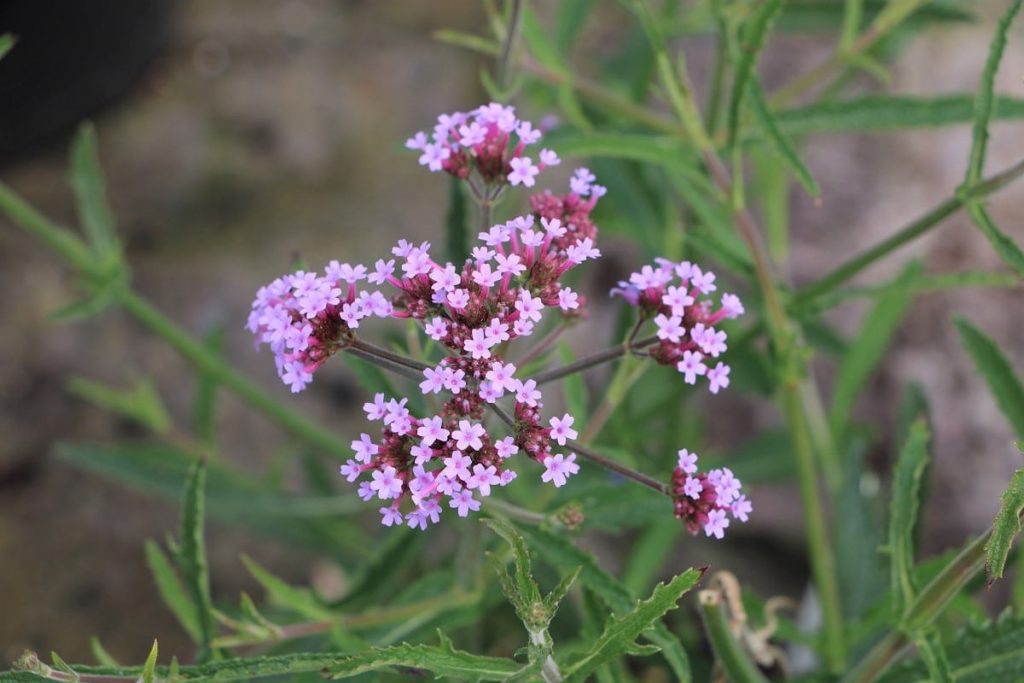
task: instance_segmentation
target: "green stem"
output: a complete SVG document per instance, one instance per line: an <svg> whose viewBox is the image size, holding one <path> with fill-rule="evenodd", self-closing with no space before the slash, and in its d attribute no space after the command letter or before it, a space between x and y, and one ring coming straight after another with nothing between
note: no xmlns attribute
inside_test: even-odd
<svg viewBox="0 0 1024 683"><path fill-rule="evenodd" d="M869 683L876 680L912 643L909 634L932 622L975 575L983 569L985 562L985 546L991 535L990 530L961 551L918 595L909 607L901 628L891 632L878 642L858 664L841 679L840 683Z"/></svg>
<svg viewBox="0 0 1024 683"><path fill-rule="evenodd" d="M27 232L38 238L59 254L68 262L85 275L96 275L98 267L97 259L82 240L67 229L57 226L22 199L4 183L0 182L0 207L9 217L14 222Z"/></svg>
<svg viewBox="0 0 1024 683"><path fill-rule="evenodd" d="M1024 159L1009 168L984 180L969 188L963 188L954 196L944 201L888 238L842 265L823 278L799 291L794 299L794 305L803 306L838 286L886 255L931 230L947 218L965 206L969 201L981 198L1000 190L1024 174Z"/></svg>
<svg viewBox="0 0 1024 683"><path fill-rule="evenodd" d="M613 360L622 356L628 352L637 351L657 343L658 339L654 337L649 337L628 345L621 344L584 357L568 365L535 375L531 378L539 385L547 383Z"/></svg>
<svg viewBox="0 0 1024 683"><path fill-rule="evenodd" d="M511 57L518 34L524 1L520 0L511 0L511 14L508 22L501 55L497 65L496 74L496 81L500 89L505 89L508 84L508 77Z"/></svg>
<svg viewBox="0 0 1024 683"><path fill-rule="evenodd" d="M750 659L732 633L722 600L721 592L713 590L703 590L698 593L698 606L708 637L717 660L732 683L769 683L767 679Z"/></svg>
<svg viewBox="0 0 1024 683"><path fill-rule="evenodd" d="M830 542L824 516L825 509L816 475L815 455L800 393L800 383L791 379L784 384L782 399L793 442L805 522L807 530L812 573L821 601L824 618L826 655L831 671L841 671L845 665L845 646L835 559Z"/></svg>
<svg viewBox="0 0 1024 683"><path fill-rule="evenodd" d="M282 405L237 371L226 364L223 359L214 354L134 291L126 291L121 298L121 303L125 310L151 331L160 337L199 370L218 383L231 390L247 403L261 412L272 421L287 429L311 445L342 459L349 457L349 450L344 441L323 427Z"/></svg>

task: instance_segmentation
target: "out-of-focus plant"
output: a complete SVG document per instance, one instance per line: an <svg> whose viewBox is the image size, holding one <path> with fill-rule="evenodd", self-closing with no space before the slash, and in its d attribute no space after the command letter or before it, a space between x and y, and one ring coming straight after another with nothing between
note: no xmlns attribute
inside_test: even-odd
<svg viewBox="0 0 1024 683"><path fill-rule="evenodd" d="M1010 3L997 27L977 92L926 98L899 95L843 96L861 71L884 83L902 48L921 28L972 19L969 7L932 0L852 0L829 2L710 0L690 4L572 0L550 6L486 2L491 31L484 35L442 32L440 40L495 57L496 67L483 81L496 103L441 117L435 129L407 141L425 167L451 176L444 261L428 245L403 242L373 267L329 262L322 274L301 269L259 290L248 327L273 353L282 380L298 392L329 357L345 358L367 392L366 415L382 423L381 435L339 435L296 410L279 390L260 387L232 368L217 344L182 330L135 290L109 208L92 129L84 127L72 147L71 174L82 234L57 226L0 183L0 211L63 258L81 278L82 301L56 314L70 320L122 309L193 364L200 381L192 430L177 424L148 380L123 390L75 377L69 390L150 429L146 442L59 445L67 461L162 495L182 494L179 538L144 548L158 591L197 648L186 666L154 647L142 666L121 666L94 640L97 665L72 665L27 653L0 680L119 681L227 680L429 674L455 680L629 681L664 676L748 682L793 674L808 681L1014 681L1024 675L1024 583L1018 577L1011 610L995 621L979 620L972 593L1003 576L1024 509L1024 469L1011 479L992 527L951 556L920 560L916 534L930 470L930 420L924 394L911 386L899 420L888 516L862 487L859 453L873 436L852 416L855 403L917 295L937 289L1020 286L1024 253L990 218L984 200L1024 174L1024 162L986 176L987 129L994 118L1024 118L1024 102L995 94L994 80L1020 1ZM802 288L788 283L788 198L792 182L817 199L820 186L799 152L804 137L835 132L892 130L971 123L973 142L963 183L930 211ZM686 530L720 538L730 519L745 521L751 511L736 474L750 484L792 476L799 487L818 621L802 631L778 610L786 601L759 599L725 572L699 591L692 610L669 614L704 575L692 568L652 587ZM336 563L350 578L343 595L327 599L308 587L291 585L245 556L241 560L267 595L259 605L245 593L237 604L211 592L203 533L207 516L303 547ZM585 298L568 287L579 265L598 256L597 229L632 238L653 260L613 290L626 305L609 348L577 359L560 335L582 321ZM300 493L234 465L221 454L212 416L221 390L231 391L300 442L307 487ZM912 262L891 282L851 288L851 278L964 209L1007 264L1007 273L928 273ZM700 420L690 401L699 376L715 394L724 386L776 404L785 427L756 435L742 452L710 456L706 474L696 468ZM958 316L953 324L1016 434L1024 440L1024 387L1002 352L985 333ZM775 33L821 30L837 35L833 54L768 91L757 76L758 56ZM582 30L597 11L620 18L625 39L583 77L571 60ZM574 540L589 528L637 536L620 580ZM563 196L540 191L520 215L512 196L564 157L588 157ZM718 46L708 93L695 93L685 57L688 35L713 34ZM853 340L841 339L822 316L854 298L870 300L869 312ZM833 393L826 399L808 369L814 355L831 356L839 366ZM557 380L567 414L546 416L539 386ZM581 374L601 364L613 364L606 389L592 396ZM558 109L557 122L536 128L517 113ZM368 524L361 499L383 501L379 524ZM355 495L337 492L336 479L366 477ZM811 655L809 665L788 665L795 647ZM724 293L715 305L708 296L725 283L744 297ZM452 552L421 553L428 536ZM466 202L477 203L476 228L467 221ZM470 512L479 511L494 534L485 534ZM534 156L526 150L543 135L546 147ZM15 41L2 37L0 57Z"/></svg>

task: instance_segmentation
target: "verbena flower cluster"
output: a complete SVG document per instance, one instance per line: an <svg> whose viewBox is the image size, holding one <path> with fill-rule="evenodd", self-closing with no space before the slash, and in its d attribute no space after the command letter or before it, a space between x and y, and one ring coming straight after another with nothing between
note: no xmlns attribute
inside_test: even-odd
<svg viewBox="0 0 1024 683"><path fill-rule="evenodd" d="M422 369L421 393L440 403L430 414L413 415L408 399L377 395L363 407L369 420L381 423L378 437L363 432L352 444L354 456L340 468L365 501L379 500L382 524L424 528L438 521L445 507L463 516L480 508L482 498L517 478L509 459L520 454L544 466L540 479L561 488L579 469L572 442L577 436L573 415L543 416L543 397L535 379L517 376L518 368L507 358L510 342L532 335L548 312L568 319L580 316L586 299L561 282L568 270L600 256L590 213L605 190L588 169L575 170L566 195L543 191L529 198L531 212L480 232L470 257L462 265L434 260L429 243L414 244L401 239L388 258L377 260L372 268L332 261L322 274L300 271L275 280L258 291L247 326L273 352L279 375L294 393L304 389L327 357L354 344L360 323L369 317L415 319L446 354L438 364ZM560 163L556 153L542 149L537 166L522 152L542 136L528 121L518 120L512 108L492 103L469 113L442 114L431 138L419 132L406 145L421 152L420 163L435 171L444 171L473 184L473 192L494 199L509 185L533 186L540 169ZM723 308L712 313L709 302L694 304L694 297L713 291L714 276L689 265L660 262L656 270L647 267L617 291L656 320L661 343L649 353L660 362L682 365L694 348L714 357L724 351L724 334L714 331L714 322L743 312L738 299L723 297ZM737 496L715 471L701 476L702 497L693 504L682 489L675 492L676 511L692 532L699 527L720 538L724 526L717 514ZM493 434L484 424L489 410L502 411L510 424L506 435ZM713 391L728 385L728 368L709 373ZM665 289L676 276L682 284Z"/></svg>
<svg viewBox="0 0 1024 683"><path fill-rule="evenodd" d="M705 298L717 290L715 274L687 261L678 263L659 258L654 265L647 265L614 288L612 294L621 296L630 304L640 309L642 315L654 320L658 342L648 353L658 363L674 366L683 376L687 384L695 384L698 377L706 377L712 394L729 385L730 367L720 360L712 368L711 363L727 350L726 333L713 327L722 320L736 318L744 313L744 307L737 295L726 293L722 295L720 305L716 310L710 298Z"/></svg>
<svg viewBox="0 0 1024 683"><path fill-rule="evenodd" d="M706 535L721 539L730 522L728 515L742 522L746 522L752 510L751 502L741 492L741 483L728 468L713 469L705 473L699 473L697 465L698 455L682 448L678 453L678 464L673 474L672 487L675 496L674 515L684 521L689 532L696 533L702 528Z"/></svg>

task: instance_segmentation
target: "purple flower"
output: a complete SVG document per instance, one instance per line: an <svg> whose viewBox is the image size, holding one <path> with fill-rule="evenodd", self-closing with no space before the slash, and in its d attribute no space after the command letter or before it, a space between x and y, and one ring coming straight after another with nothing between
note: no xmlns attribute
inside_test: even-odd
<svg viewBox="0 0 1024 683"><path fill-rule="evenodd" d="M459 517L466 517L469 511L479 511L481 503L474 499L471 491L466 488L452 494L449 504L451 508L457 509Z"/></svg>
<svg viewBox="0 0 1024 683"><path fill-rule="evenodd" d="M568 457L561 454L550 456L544 460L545 470L541 477L543 482L553 482L554 485L559 488L565 484L569 476L578 473L579 467L575 462L576 453L570 453Z"/></svg>
<svg viewBox="0 0 1024 683"><path fill-rule="evenodd" d="M562 418L552 417L549 423L551 428L550 433L550 438L558 442L559 445L564 446L567 439L574 439L578 436L578 432L571 427L574 422L574 417L567 413Z"/></svg>
<svg viewBox="0 0 1024 683"><path fill-rule="evenodd" d="M716 509L708 512L708 520L704 526L705 535L709 537L713 536L718 539L724 538L724 531L729 525L729 521L724 510Z"/></svg>

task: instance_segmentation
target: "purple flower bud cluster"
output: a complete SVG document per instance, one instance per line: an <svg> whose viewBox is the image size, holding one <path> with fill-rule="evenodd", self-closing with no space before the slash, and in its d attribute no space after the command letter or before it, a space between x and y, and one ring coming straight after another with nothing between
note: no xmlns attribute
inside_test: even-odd
<svg viewBox="0 0 1024 683"><path fill-rule="evenodd" d="M675 516L683 521L690 534L697 534L702 528L706 536L721 539L730 523L729 517L745 523L753 509L751 503L741 491L741 483L728 468L713 469L705 473L699 473L697 465L698 456L683 448L678 454L678 465L673 474L672 483Z"/></svg>
<svg viewBox="0 0 1024 683"><path fill-rule="evenodd" d="M687 261L679 263L659 258L654 265L647 265L611 290L612 295L618 295L637 308L646 319L653 318L658 342L648 353L658 363L676 367L687 384L695 384L699 376L707 377L712 394L729 385L730 366L720 361L712 368L709 359L716 359L727 350L727 333L713 327L724 319L732 319L744 314L744 307L736 295L725 293L717 310L708 296L717 290L715 274Z"/></svg>
<svg viewBox="0 0 1024 683"><path fill-rule="evenodd" d="M352 338L352 330L358 328L361 320L368 317L390 317L394 311L390 301L378 291L358 289L358 283L367 278L366 267L331 261L322 275L302 270L276 279L258 290L246 327L256 336L257 344L267 343L273 352L279 376L295 393L304 389L312 380L313 372L338 350L348 345Z"/></svg>
<svg viewBox="0 0 1024 683"><path fill-rule="evenodd" d="M491 102L470 112L458 112L440 115L432 136L420 131L406 142L406 148L422 152L418 162L434 172L443 171L467 181L475 171L485 184L533 187L536 183L536 176L547 167L558 165L560 160L556 153L548 149L541 149L536 165L532 158L523 154L526 148L539 142L542 135L529 121L517 119L514 107Z"/></svg>

